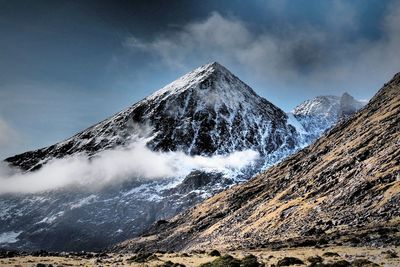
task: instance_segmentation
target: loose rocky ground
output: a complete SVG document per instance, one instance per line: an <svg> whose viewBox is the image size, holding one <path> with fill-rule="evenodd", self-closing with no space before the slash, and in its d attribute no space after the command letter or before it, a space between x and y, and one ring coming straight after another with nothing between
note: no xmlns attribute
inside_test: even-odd
<svg viewBox="0 0 400 267"><path fill-rule="evenodd" d="M222 256L210 256L210 251L206 252L200 251L187 253L121 254L108 254L104 253L100 254L90 253L61 253L55 254L43 253L35 253L28 255L15 254L6 252L0 253L0 266L69 266L166 266L164 267L173 266L177 267L182 266L200 266L204 267L223 266L236 266L240 267L263 266L364 266L400 266L400 247L377 248L367 247L350 247L340 246L328 247L309 247L293 248L277 250L264 249L221 252ZM227 253L233 257L227 257ZM218 255L214 250L214 255Z"/></svg>

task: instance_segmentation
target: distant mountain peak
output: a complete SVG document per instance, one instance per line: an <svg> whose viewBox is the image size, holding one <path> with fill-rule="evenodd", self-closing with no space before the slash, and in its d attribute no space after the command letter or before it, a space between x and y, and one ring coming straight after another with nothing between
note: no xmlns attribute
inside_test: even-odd
<svg viewBox="0 0 400 267"><path fill-rule="evenodd" d="M348 92L344 92L341 97L343 98L344 97L352 97Z"/></svg>
<svg viewBox="0 0 400 267"><path fill-rule="evenodd" d="M302 103L293 109L292 113L296 116L329 116L333 114L333 113L337 113L337 108L341 97L330 95L325 96L318 96L312 99L307 100Z"/></svg>
<svg viewBox="0 0 400 267"><path fill-rule="evenodd" d="M364 104L362 102L358 101L352 96L346 92L341 96L340 101L340 107L338 115L340 118L349 116L353 114L358 110L363 107Z"/></svg>
<svg viewBox="0 0 400 267"><path fill-rule="evenodd" d="M358 111L366 103L355 100L349 93L345 92L341 97L329 95L325 96L319 96L305 101L299 105L289 113L289 117L293 116L291 123L295 126L298 131L301 132L306 141L305 143L309 143L319 137L334 125L342 118L346 118Z"/></svg>

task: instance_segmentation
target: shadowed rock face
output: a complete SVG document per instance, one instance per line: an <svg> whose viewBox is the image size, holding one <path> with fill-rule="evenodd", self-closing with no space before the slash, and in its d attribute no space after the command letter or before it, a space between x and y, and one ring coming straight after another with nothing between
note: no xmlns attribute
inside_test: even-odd
<svg viewBox="0 0 400 267"><path fill-rule="evenodd" d="M313 144L292 156L246 183L235 187L216 195L193 208L175 217L163 225L154 227L142 237L126 241L113 248L114 251L199 249L209 247L229 249L279 245L311 245L319 243L335 242L356 244L399 245L400 213L400 72L377 93L365 107L349 120L342 122Z"/></svg>

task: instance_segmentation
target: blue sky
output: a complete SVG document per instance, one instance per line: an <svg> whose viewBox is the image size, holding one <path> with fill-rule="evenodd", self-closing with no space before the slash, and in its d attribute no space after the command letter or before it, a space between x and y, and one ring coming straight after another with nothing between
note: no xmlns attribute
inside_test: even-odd
<svg viewBox="0 0 400 267"><path fill-rule="evenodd" d="M194 68L212 61L217 61L224 65L261 95L287 112L302 101L317 95L340 94L346 91L360 99L368 99L389 79L400 69L400 5L398 1L363 0L355 1L284 0L224 1L58 1L0 1L0 157L4 158L23 151L49 145L64 139L134 103Z"/></svg>

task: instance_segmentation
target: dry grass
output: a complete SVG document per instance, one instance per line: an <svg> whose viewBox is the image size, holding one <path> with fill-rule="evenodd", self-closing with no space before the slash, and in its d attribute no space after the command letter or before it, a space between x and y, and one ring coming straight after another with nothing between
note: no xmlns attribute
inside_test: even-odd
<svg viewBox="0 0 400 267"><path fill-rule="evenodd" d="M260 262L264 262L268 266L275 264L284 257L295 257L301 259L304 263L309 264L307 259L312 256L321 256L325 263L341 260L346 260L351 262L357 259L367 259L382 266L400 266L400 258L391 258L386 252L390 250L396 252L400 257L400 248L383 248L361 247L345 247L337 246L333 247L316 248L312 247L283 249L281 250L272 250L266 249L233 251L228 253L233 256L240 259L249 254L255 255ZM126 254L122 255L112 254L110 258L98 260L96 259L86 259L78 257L35 257L31 256L10 258L6 259L0 259L0 266L19 266L23 267L28 266L36 266L37 263L51 264L54 266L143 266L154 267L168 261L184 264L185 266L194 267L207 262L212 261L218 257L212 257L207 254L189 253L188 255L176 253L170 254L156 254L159 260L154 260L144 263L135 263L128 260L134 254ZM323 256L327 252L333 252L339 254L339 257L333 257Z"/></svg>

